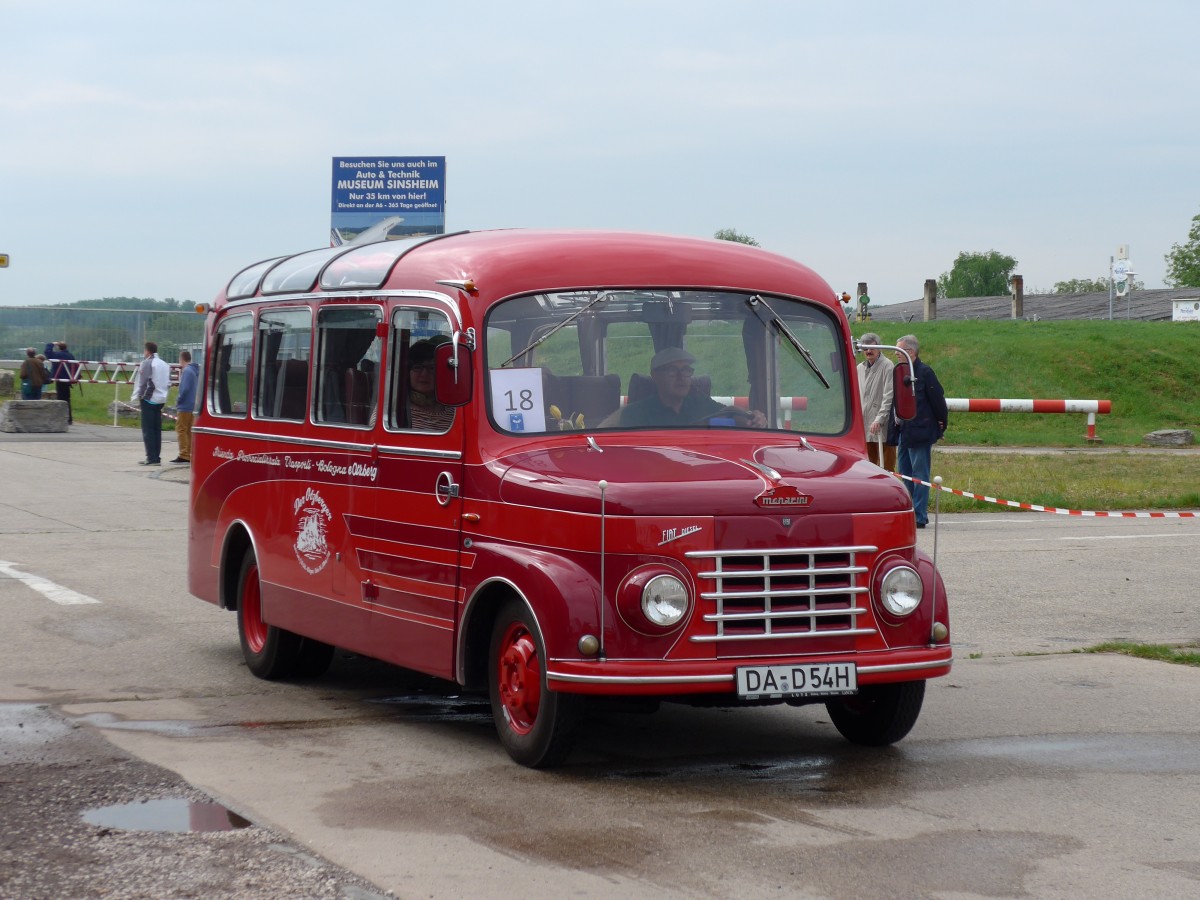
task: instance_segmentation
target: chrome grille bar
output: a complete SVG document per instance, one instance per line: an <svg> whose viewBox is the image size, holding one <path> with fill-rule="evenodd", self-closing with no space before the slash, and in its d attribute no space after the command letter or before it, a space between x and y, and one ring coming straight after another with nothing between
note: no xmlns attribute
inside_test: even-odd
<svg viewBox="0 0 1200 900"><path fill-rule="evenodd" d="M698 577L712 581L715 589L701 591L700 600L716 607L703 613L702 620L715 626L713 634L693 635L690 640L697 643L825 638L874 633L874 627L859 628L857 618L868 610L856 601L869 590L861 577L869 571L856 558L878 552L876 547L863 545L810 548L782 548L733 551L697 551L686 554L688 558L713 562Z"/></svg>

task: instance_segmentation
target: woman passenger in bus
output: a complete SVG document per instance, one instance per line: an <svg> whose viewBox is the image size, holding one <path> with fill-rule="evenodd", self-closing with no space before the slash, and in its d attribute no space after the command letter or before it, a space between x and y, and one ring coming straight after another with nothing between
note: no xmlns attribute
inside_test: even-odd
<svg viewBox="0 0 1200 900"><path fill-rule="evenodd" d="M440 335L418 341L409 348L408 360L409 370L409 383L407 417L408 427L417 430L444 432L450 428L454 417L454 409L439 403L436 398L434 351L437 346L450 340L445 336Z"/></svg>

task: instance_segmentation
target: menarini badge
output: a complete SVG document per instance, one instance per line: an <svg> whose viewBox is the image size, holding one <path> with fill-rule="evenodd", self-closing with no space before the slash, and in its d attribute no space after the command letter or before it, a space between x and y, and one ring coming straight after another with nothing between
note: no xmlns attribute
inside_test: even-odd
<svg viewBox="0 0 1200 900"><path fill-rule="evenodd" d="M807 507L812 503L812 497L802 493L794 487L789 485L781 485L765 491L756 497L755 502L758 506L765 508L786 508Z"/></svg>
<svg viewBox="0 0 1200 900"><path fill-rule="evenodd" d="M330 553L327 540L328 525L332 518L330 510L318 491L310 487L294 502L294 510L297 516L296 538L294 544L294 550L301 567L310 574L318 574L329 562Z"/></svg>

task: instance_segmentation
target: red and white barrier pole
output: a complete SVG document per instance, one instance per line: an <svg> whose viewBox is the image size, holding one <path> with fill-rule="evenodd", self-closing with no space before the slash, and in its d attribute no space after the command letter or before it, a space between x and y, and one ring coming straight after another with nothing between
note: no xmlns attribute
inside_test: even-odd
<svg viewBox="0 0 1200 900"><path fill-rule="evenodd" d="M1090 443L1101 443L1102 439L1098 438L1095 433L1095 414L1111 414L1111 400L1037 399L1014 399L946 398L947 406L950 411L967 412L1015 412L1038 413L1086 413L1088 417L1088 426L1085 440Z"/></svg>

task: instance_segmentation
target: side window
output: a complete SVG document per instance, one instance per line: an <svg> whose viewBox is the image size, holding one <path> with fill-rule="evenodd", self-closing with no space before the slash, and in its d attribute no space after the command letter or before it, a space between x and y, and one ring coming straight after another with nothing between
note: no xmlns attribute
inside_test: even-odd
<svg viewBox="0 0 1200 900"><path fill-rule="evenodd" d="M389 407L386 422L388 429L445 433L454 422L455 410L436 401L436 374L433 362L435 347L449 341L452 333L450 323L445 315L427 310L397 309L394 314L391 332L392 340L388 355L389 361L388 384Z"/></svg>
<svg viewBox="0 0 1200 900"><path fill-rule="evenodd" d="M213 341L208 394L210 411L217 415L245 417L248 409L249 393L249 369L251 356L253 332L253 318L250 314L226 317L218 326Z"/></svg>
<svg viewBox="0 0 1200 900"><path fill-rule="evenodd" d="M311 348L311 312L306 309L267 310L260 313L258 327L255 403L255 415L260 418L303 420L307 406Z"/></svg>
<svg viewBox="0 0 1200 900"><path fill-rule="evenodd" d="M382 340L378 335L378 325L383 319L378 307L339 307L320 309L317 322L317 371L315 419L319 423L358 426L374 425L377 413L380 378L379 365Z"/></svg>

